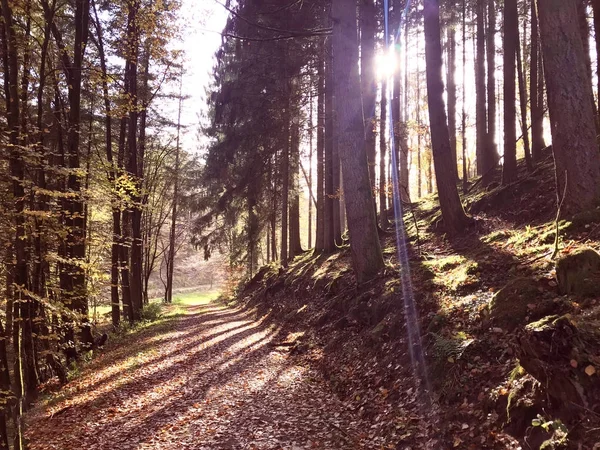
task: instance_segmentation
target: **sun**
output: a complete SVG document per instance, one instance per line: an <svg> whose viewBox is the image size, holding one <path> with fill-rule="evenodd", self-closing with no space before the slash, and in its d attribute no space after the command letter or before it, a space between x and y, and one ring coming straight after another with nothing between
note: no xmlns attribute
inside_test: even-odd
<svg viewBox="0 0 600 450"><path fill-rule="evenodd" d="M394 74L397 67L397 59L396 54L392 48L384 50L380 50L377 54L375 58L375 66L377 75L379 79L385 79L390 78Z"/></svg>

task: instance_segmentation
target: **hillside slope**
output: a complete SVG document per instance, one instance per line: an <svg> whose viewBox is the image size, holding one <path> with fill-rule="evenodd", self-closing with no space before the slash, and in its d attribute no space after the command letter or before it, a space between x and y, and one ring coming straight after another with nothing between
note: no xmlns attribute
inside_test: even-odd
<svg viewBox="0 0 600 450"><path fill-rule="evenodd" d="M393 232L382 241L387 262L385 272L368 284L356 287L347 246L331 256L306 254L295 259L286 270L273 266L263 268L240 292L236 300L299 333L290 351L319 368L344 402L373 425L363 431L381 448L463 448L467 449L550 448L595 449L600 441L600 309L599 264L581 258L579 248L600 249L600 209L560 223L559 257L572 285L588 288L562 295L564 280L557 279L553 254L557 202L550 154L545 160L531 175L520 165L520 181L504 188L498 184L499 173L486 190L476 184L464 200L476 223L459 240L446 239L435 199L429 198L414 205L414 214L406 213L412 282L419 314L431 392L425 392L421 369L413 370L407 346L400 279Z"/></svg>

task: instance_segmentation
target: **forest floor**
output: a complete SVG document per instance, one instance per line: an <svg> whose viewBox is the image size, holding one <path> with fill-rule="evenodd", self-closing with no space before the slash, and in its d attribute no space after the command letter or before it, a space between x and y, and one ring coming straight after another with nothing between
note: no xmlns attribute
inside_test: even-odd
<svg viewBox="0 0 600 450"><path fill-rule="evenodd" d="M551 449L600 450L600 262L583 262L575 256L584 248L600 250L600 208L559 220L559 260L576 263L565 272L582 287L591 282L589 292L581 295L561 293L557 278L557 259L553 258L557 228L557 200L551 151L546 150L544 159L531 173L521 160L518 181L504 187L501 183L501 171L496 171L487 187L477 181L462 198L475 223L456 239L446 236L437 199L431 195L407 207L405 218L409 266L400 268L393 229L381 238L386 268L376 279L358 287L352 271L349 244L331 255L302 254L283 269L275 264L264 268L231 300L268 315L272 321L299 333L292 352L319 368L340 399L364 421L362 448L407 450L422 449ZM413 289L425 362L415 371L405 324L403 293L409 287ZM411 270L412 286L402 286L399 270Z"/></svg>
<svg viewBox="0 0 600 450"><path fill-rule="evenodd" d="M335 449L361 448L358 435L361 424L332 392L319 373L297 359L290 357L288 344L296 338L276 326L254 318L249 313L214 302L208 297L176 304L162 320L131 332L124 338L112 342L59 391L48 394L28 415L26 436L31 450L72 449L100 450L157 449Z"/></svg>
<svg viewBox="0 0 600 450"><path fill-rule="evenodd" d="M426 362L415 371L407 337L396 243L392 231L381 238L387 268L375 279L358 287L354 278L348 243L332 255L306 253L295 258L285 269L276 264L264 267L225 304L206 298L176 305L165 318L114 340L63 388L49 394L27 415L27 434L32 450L71 449L250 449L287 450L326 449L465 450L548 449L599 450L600 438L600 262L584 264L599 277L588 294L562 294L557 283L557 261L551 257L555 246L557 205L551 153L532 173L521 162L518 182L502 187L499 172L488 186L474 185L463 200L475 224L454 240L445 235L437 200L431 196L413 204L405 217L411 276ZM600 208L558 222L560 259L574 256L582 248L600 249Z"/></svg>

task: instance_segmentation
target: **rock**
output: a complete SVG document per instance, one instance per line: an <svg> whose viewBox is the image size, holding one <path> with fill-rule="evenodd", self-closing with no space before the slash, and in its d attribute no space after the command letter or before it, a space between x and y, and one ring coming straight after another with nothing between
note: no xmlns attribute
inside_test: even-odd
<svg viewBox="0 0 600 450"><path fill-rule="evenodd" d="M527 325L518 336L516 350L521 366L545 388L547 394L565 408L570 409L575 406L593 409L595 414L600 412L600 384L595 373L590 376L591 370L586 371L587 367L600 364L600 321L592 318L575 318L567 316L548 316L539 321Z"/></svg>
<svg viewBox="0 0 600 450"><path fill-rule="evenodd" d="M583 247L560 257L556 264L556 272L559 292L562 294L573 294L585 297L590 297L600 294L600 254L593 249Z"/></svg>
<svg viewBox="0 0 600 450"><path fill-rule="evenodd" d="M493 296L489 306L490 316L491 321L496 325L508 331L512 331L517 327L525 323L531 311L529 305L537 303L536 299L540 298L539 283L535 280L527 278L515 278Z"/></svg>

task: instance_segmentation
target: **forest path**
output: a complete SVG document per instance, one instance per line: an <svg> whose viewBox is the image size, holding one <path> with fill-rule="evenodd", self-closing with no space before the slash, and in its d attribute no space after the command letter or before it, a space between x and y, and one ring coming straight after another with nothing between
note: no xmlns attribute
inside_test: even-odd
<svg viewBox="0 0 600 450"><path fill-rule="evenodd" d="M32 450L69 449L106 450L151 449L346 449L363 448L358 442L359 426L345 406L330 390L322 377L288 354L288 348L275 345L292 338L277 328L255 320L247 313L215 303L197 305L181 305L178 314L126 337L122 342L114 343L84 368L81 375L64 387L53 401L32 411L27 418L27 436Z"/></svg>

